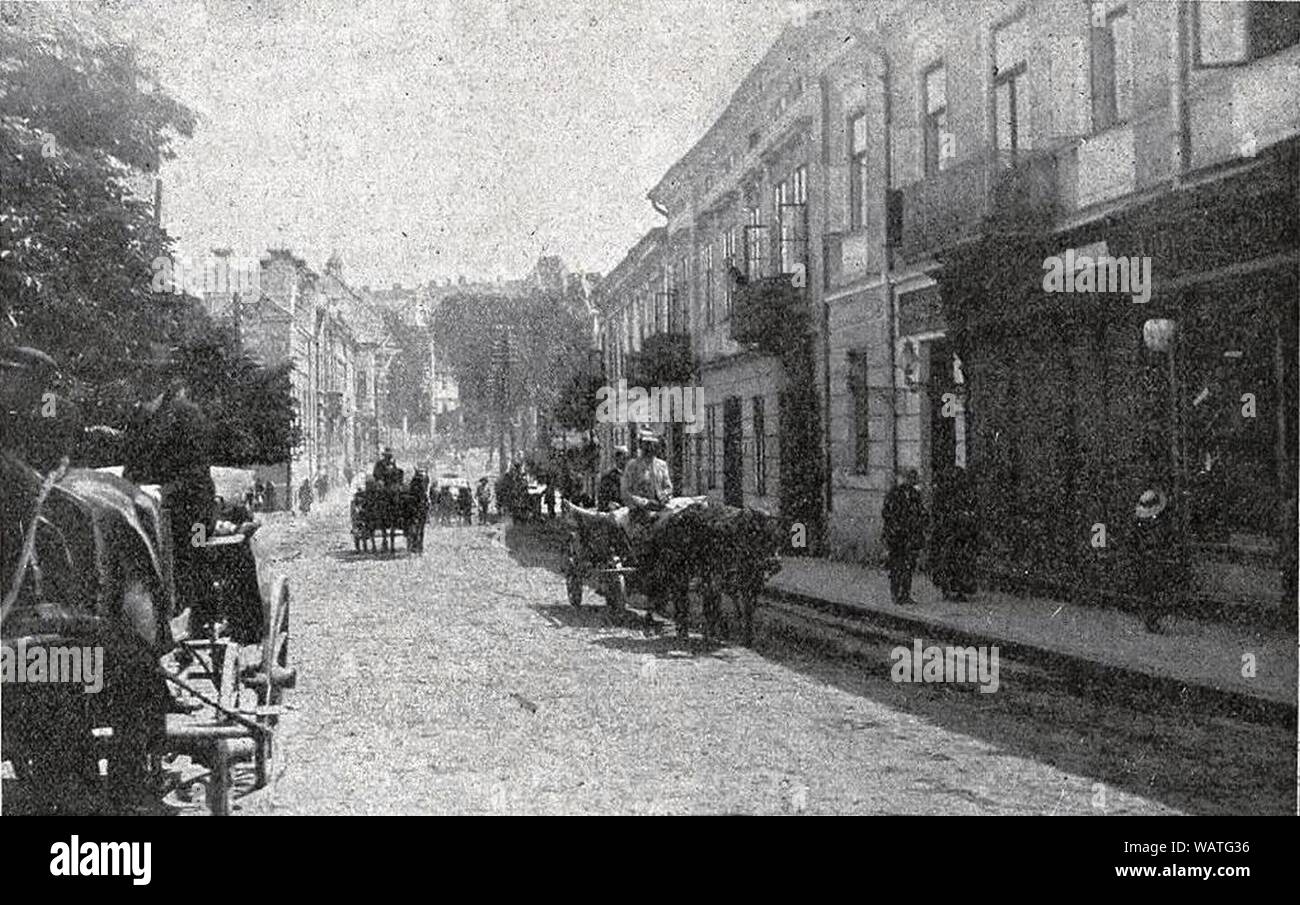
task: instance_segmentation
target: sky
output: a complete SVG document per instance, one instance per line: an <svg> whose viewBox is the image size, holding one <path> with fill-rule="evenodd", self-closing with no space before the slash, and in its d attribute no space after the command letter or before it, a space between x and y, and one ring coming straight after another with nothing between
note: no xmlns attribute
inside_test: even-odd
<svg viewBox="0 0 1300 905"><path fill-rule="evenodd" d="M221 246L252 256L270 247L288 247L317 269L337 249L353 285L413 284L463 275L473 280L521 277L542 254L559 254L572 269L608 272L647 230L662 223L645 195L720 113L743 77L774 41L784 24L807 11L794 0L433 0L429 2L317 0L184 0L143 3L127 1L109 6L106 13L138 48L167 91L200 114L196 135L173 143L178 156L163 167L163 220L183 255L196 256Z"/></svg>

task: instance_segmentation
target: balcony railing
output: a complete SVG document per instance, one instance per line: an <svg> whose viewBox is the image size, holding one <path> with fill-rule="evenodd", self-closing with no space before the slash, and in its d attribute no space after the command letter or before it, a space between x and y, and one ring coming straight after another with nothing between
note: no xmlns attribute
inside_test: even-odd
<svg viewBox="0 0 1300 905"><path fill-rule="evenodd" d="M994 235L1020 235L1037 233L1052 226L1057 211L1056 164L1055 154L1022 150L1015 152L997 151L962 162L902 189L904 198L900 250L906 260L916 260Z"/></svg>

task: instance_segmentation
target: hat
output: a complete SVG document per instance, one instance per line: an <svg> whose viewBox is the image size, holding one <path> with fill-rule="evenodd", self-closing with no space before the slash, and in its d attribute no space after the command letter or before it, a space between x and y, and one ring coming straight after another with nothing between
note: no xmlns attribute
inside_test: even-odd
<svg viewBox="0 0 1300 905"><path fill-rule="evenodd" d="M1166 496L1161 490L1149 489L1142 493L1135 509L1136 516L1141 519L1153 519L1166 508L1168 501Z"/></svg>

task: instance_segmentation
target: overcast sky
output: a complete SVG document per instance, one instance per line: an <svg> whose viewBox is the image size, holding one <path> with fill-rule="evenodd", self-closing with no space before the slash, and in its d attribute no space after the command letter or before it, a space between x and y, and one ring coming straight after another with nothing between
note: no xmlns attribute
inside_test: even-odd
<svg viewBox="0 0 1300 905"><path fill-rule="evenodd" d="M333 248L341 251L353 284L387 285L466 275L472 279L522 275L541 254L560 254L572 268L607 272L645 231L661 222L644 195L719 113L742 78L801 7L787 0L562 0L389 2L191 0L121 6L115 14L169 90L202 116L195 137L177 143L178 158L164 166L164 221L186 255L225 245L245 254L288 245L318 268Z"/></svg>

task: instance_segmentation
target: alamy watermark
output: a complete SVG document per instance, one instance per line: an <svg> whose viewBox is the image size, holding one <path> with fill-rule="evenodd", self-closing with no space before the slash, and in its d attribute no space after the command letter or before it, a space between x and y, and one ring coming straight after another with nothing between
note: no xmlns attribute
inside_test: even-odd
<svg viewBox="0 0 1300 905"><path fill-rule="evenodd" d="M188 293L192 295L235 293L246 296L259 294L260 286L261 264L258 259L218 254L197 259L178 256L157 256L152 263L151 290L158 293Z"/></svg>
<svg viewBox="0 0 1300 905"><path fill-rule="evenodd" d="M1122 293L1131 295L1134 303L1143 304L1150 300L1152 283L1150 257L1112 257L1103 252L1095 257L1069 249L1062 255L1049 256L1044 259L1043 266L1045 273L1042 284L1044 291L1052 293Z"/></svg>
<svg viewBox="0 0 1300 905"><path fill-rule="evenodd" d="M945 647L933 646L923 647L920 639L916 639L912 648L898 646L891 651L890 658L895 663L891 669L891 680L897 683L979 683L981 693L995 693L999 686L999 647Z"/></svg>
<svg viewBox="0 0 1300 905"><path fill-rule="evenodd" d="M695 434L704 428L701 417L704 399L703 386L674 386L645 388L638 386L628 387L626 380L619 380L616 386L602 386L596 391L597 405L595 418L598 423L621 424L632 422L639 423L662 423L675 422L684 424L686 433Z"/></svg>
<svg viewBox="0 0 1300 905"><path fill-rule="evenodd" d="M49 645L34 645L29 647L23 638L11 647L8 643L0 644L0 679L5 684L49 684L58 683L81 684L86 693L97 693L103 689L103 672L104 652L102 647L84 647Z"/></svg>

